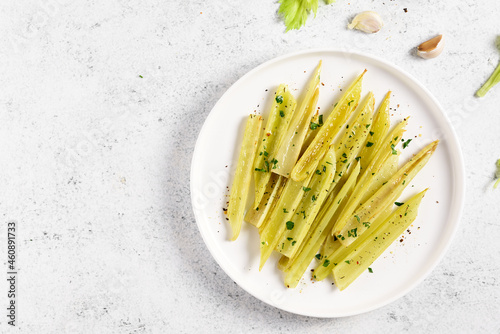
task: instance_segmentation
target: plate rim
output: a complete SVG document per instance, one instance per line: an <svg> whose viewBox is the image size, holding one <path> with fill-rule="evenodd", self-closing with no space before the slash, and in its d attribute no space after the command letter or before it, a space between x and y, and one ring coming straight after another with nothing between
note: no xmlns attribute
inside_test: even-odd
<svg viewBox="0 0 500 334"><path fill-rule="evenodd" d="M366 313L385 306L404 296L425 280L440 263L449 250L459 228L465 203L465 189L466 183L464 158L457 134L448 116L435 96L418 80L412 75L400 67L377 56L364 52L350 51L333 48L311 48L289 53L270 59L251 69L237 80L223 93L207 115L197 137L192 156L190 168L190 190L191 204L197 226L203 240L211 255L224 272L242 289L257 299L266 304L284 311L299 315L318 318L339 318ZM413 84L423 91L440 112L431 111L434 115L438 114L443 118L451 136L448 140L452 154L459 162L458 166L453 166L454 177L452 181L460 180L459 184L454 184L458 208L452 221L453 225L450 234L441 251L432 264L415 280L404 289L383 301L356 312L348 312L340 314L324 315L318 315L306 312L300 312L287 308L283 305L275 305L269 301L261 298L245 287L244 280L236 279L234 275L215 254L207 241L208 237L200 224L200 213L193 204L195 195L193 181L194 171L193 167L197 164L198 151L200 150L200 139L207 130L209 121L214 116L214 112L219 106L224 97L239 87L244 80L263 68L286 59L314 53L326 53L344 56L355 56L370 59L376 63L390 68L397 73L405 77Z"/></svg>

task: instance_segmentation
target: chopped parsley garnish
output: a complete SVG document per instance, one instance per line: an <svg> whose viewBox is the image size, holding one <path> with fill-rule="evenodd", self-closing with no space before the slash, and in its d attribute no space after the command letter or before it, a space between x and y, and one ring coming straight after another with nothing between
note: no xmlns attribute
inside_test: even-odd
<svg viewBox="0 0 500 334"><path fill-rule="evenodd" d="M303 187L303 191L306 192L311 190L311 188L309 188Z"/></svg>
<svg viewBox="0 0 500 334"><path fill-rule="evenodd" d="M363 222L363 225L368 228L370 227L370 222Z"/></svg>
<svg viewBox="0 0 500 334"><path fill-rule="evenodd" d="M281 110L279 111L280 117L284 117L285 115L284 111Z"/></svg>
<svg viewBox="0 0 500 334"><path fill-rule="evenodd" d="M323 267L328 267L330 264L330 260L326 259L325 260L323 264Z"/></svg>
<svg viewBox="0 0 500 334"><path fill-rule="evenodd" d="M337 234L337 239L341 240L345 240L345 237L340 234L338 236Z"/></svg>
<svg viewBox="0 0 500 334"><path fill-rule="evenodd" d="M283 96L281 95L277 95L275 99L277 103L282 104L283 102Z"/></svg>
<svg viewBox="0 0 500 334"><path fill-rule="evenodd" d="M407 146L408 148L408 146L412 140L413 139L409 139L402 144L402 146L404 150Z"/></svg>
<svg viewBox="0 0 500 334"><path fill-rule="evenodd" d="M374 145L374 143L372 142L367 142L366 147L370 147Z"/></svg>
<svg viewBox="0 0 500 334"><path fill-rule="evenodd" d="M371 267L368 267L368 269L369 273L373 273L373 271Z"/></svg>
<svg viewBox="0 0 500 334"><path fill-rule="evenodd" d="M287 237L288 242L289 241L293 240L293 238L291 237Z"/></svg>
<svg viewBox="0 0 500 334"><path fill-rule="evenodd" d="M326 161L327 164L334 165L330 162Z"/></svg>
<svg viewBox="0 0 500 334"><path fill-rule="evenodd" d="M351 229L349 232L348 230L348 237L357 237L357 228L353 228L355 229Z"/></svg>
<svg viewBox="0 0 500 334"><path fill-rule="evenodd" d="M319 125L317 123L311 122L310 125L310 129L313 130L317 129Z"/></svg>
<svg viewBox="0 0 500 334"><path fill-rule="evenodd" d="M271 161L271 163L273 163L272 169L276 169L277 167L278 159L277 161L274 157Z"/></svg>
<svg viewBox="0 0 500 334"><path fill-rule="evenodd" d="M373 133L375 132L371 131L368 133L372 136L375 134Z"/></svg>
<svg viewBox="0 0 500 334"><path fill-rule="evenodd" d="M395 145L393 144L391 144L392 153L393 155L397 155L398 153L396 149L395 151Z"/></svg>
<svg viewBox="0 0 500 334"><path fill-rule="evenodd" d="M350 260L346 260L345 263L350 264Z"/></svg>
<svg viewBox="0 0 500 334"><path fill-rule="evenodd" d="M287 221L286 224L286 226L288 230L292 230L294 227L294 222L290 221Z"/></svg>
<svg viewBox="0 0 500 334"><path fill-rule="evenodd" d="M342 154L343 159L344 158L347 158L347 156L345 152Z"/></svg>
<svg viewBox="0 0 500 334"><path fill-rule="evenodd" d="M323 125L323 115L319 115L318 122L320 127L321 126Z"/></svg>
<svg viewBox="0 0 500 334"><path fill-rule="evenodd" d="M352 102L353 104L354 100L350 100L352 101L348 102L348 106L350 106Z"/></svg>
<svg viewBox="0 0 500 334"><path fill-rule="evenodd" d="M358 215L354 215L354 216L357 220L359 224L360 223L360 219Z"/></svg>
<svg viewBox="0 0 500 334"><path fill-rule="evenodd" d="M294 246L295 245L297 241L292 241L291 246Z"/></svg>
<svg viewBox="0 0 500 334"><path fill-rule="evenodd" d="M305 219L306 218L305 211L301 211L299 212L303 214L303 218Z"/></svg>
<svg viewBox="0 0 500 334"><path fill-rule="evenodd" d="M361 158L360 156L359 156L354 159L359 162Z"/></svg>
<svg viewBox="0 0 500 334"><path fill-rule="evenodd" d="M262 152L264 156L268 157L266 156L268 156L268 152L267 151L263 151L265 152Z"/></svg>
<svg viewBox="0 0 500 334"><path fill-rule="evenodd" d="M315 195L313 195L311 199L313 203L314 202L317 200L317 199Z"/></svg>
<svg viewBox="0 0 500 334"><path fill-rule="evenodd" d="M398 202L393 203L397 206L401 206L405 203Z"/></svg>
<svg viewBox="0 0 500 334"><path fill-rule="evenodd" d="M283 212L285 213L289 213L286 208L283 208Z"/></svg>
<svg viewBox="0 0 500 334"><path fill-rule="evenodd" d="M321 254L319 253L314 256L319 260L321 259Z"/></svg>
<svg viewBox="0 0 500 334"><path fill-rule="evenodd" d="M367 130L371 125L372 124L367 124L366 127Z"/></svg>
<svg viewBox="0 0 500 334"><path fill-rule="evenodd" d="M138 76L141 78L143 78L143 76L141 75Z"/></svg>
<svg viewBox="0 0 500 334"><path fill-rule="evenodd" d="M314 172L318 175L322 175L321 174L320 170L316 170L316 172Z"/></svg>
<svg viewBox="0 0 500 334"><path fill-rule="evenodd" d="M264 169L260 168L255 168L255 171L264 172L268 172Z"/></svg>

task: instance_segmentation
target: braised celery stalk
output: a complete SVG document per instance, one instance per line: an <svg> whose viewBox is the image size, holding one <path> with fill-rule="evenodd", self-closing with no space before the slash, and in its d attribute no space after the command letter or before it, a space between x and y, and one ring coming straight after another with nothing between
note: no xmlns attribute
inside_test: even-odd
<svg viewBox="0 0 500 334"><path fill-rule="evenodd" d="M360 153L361 161L361 169L363 172L370 163L381 145L389 130L390 126L390 115L389 111L390 105L390 98L391 90L386 95L379 108L375 115L373 125L367 140L367 143Z"/></svg>
<svg viewBox="0 0 500 334"><path fill-rule="evenodd" d="M286 272L285 279L285 286L292 288L296 287L301 278L316 254L320 246L328 236L333 226L332 222L332 218L344 199L355 185L360 169L359 162L354 167L352 173L342 187L334 197L334 199L328 207L324 206L307 235L300 250L293 256L287 260L282 258L280 261L281 269Z"/></svg>
<svg viewBox="0 0 500 334"><path fill-rule="evenodd" d="M278 87L275 95L273 97L273 101L263 135L261 139L258 152L254 164L255 198L253 207L256 208L259 204L265 191L272 172L277 166L276 154L289 126L296 108L296 101L287 86L283 84Z"/></svg>
<svg viewBox="0 0 500 334"><path fill-rule="evenodd" d="M294 221L294 228L290 230L286 230L281 240L282 248L278 243L278 251L288 257L293 256L299 248L303 241L309 229L326 198L331 184L334 178L335 172L335 151L332 147L323 158L320 163L307 188L306 189L301 201L295 212Z"/></svg>
<svg viewBox="0 0 500 334"><path fill-rule="evenodd" d="M260 202L257 207L253 207L248 210L245 216L245 221L253 225L258 228L260 228L266 217L269 213L274 205L275 201L279 196L283 187L282 187L284 179L283 177L273 173L270 178L265 190L264 194Z"/></svg>
<svg viewBox="0 0 500 334"><path fill-rule="evenodd" d="M314 277L317 281L321 281L331 274L334 267L354 249L360 244L369 238L371 231L375 231L389 216L392 212L393 203L389 203L378 218L370 225L370 230L358 237L353 243L346 247L342 245L339 239L335 236L330 235L325 243L323 255L321 259L321 263L314 269Z"/></svg>
<svg viewBox="0 0 500 334"><path fill-rule="evenodd" d="M406 163L397 173L393 175L389 181L385 184L370 198L361 206L357 208L342 229L334 228L333 232L344 246L351 244L358 236L363 234L370 226L370 225L383 211L387 204L392 203L398 198L406 187L420 170L424 167L436 149L439 141L437 140L428 145Z"/></svg>
<svg viewBox="0 0 500 334"><path fill-rule="evenodd" d="M495 175L495 176L497 179L497 180L494 185L494 188L495 190L500 183L500 159L498 159L496 163L496 167L497 169Z"/></svg>
<svg viewBox="0 0 500 334"><path fill-rule="evenodd" d="M354 210L366 201L374 193L369 191L373 186L377 179L380 179L381 169L388 168L387 165L392 163L389 159L390 156L397 156L397 151L393 150L401 138L407 124L407 118L405 120L399 123L386 137L383 141L384 143L379 147L370 163L362 172L356 187L335 224L334 230L340 230L346 225ZM384 176L382 183L387 181ZM361 155L361 160L364 158Z"/></svg>
<svg viewBox="0 0 500 334"><path fill-rule="evenodd" d="M363 147L370 130L373 118L374 105L375 101L373 95L370 91L363 104L359 108L359 112L352 125L346 125L346 129L344 134L339 141L335 143L337 160L336 173L333 186L344 175Z"/></svg>
<svg viewBox="0 0 500 334"><path fill-rule="evenodd" d="M366 69L349 87L336 104L326 121L305 152L299 160L293 169L291 176L294 180L303 180L308 175L314 171L319 161L333 141L341 128L356 108L360 100L362 84L362 80Z"/></svg>
<svg viewBox="0 0 500 334"><path fill-rule="evenodd" d="M294 228L294 224L293 217L296 209L303 195L305 189L309 184L311 177L301 182L297 182L290 179L287 181L282 193L273 210L264 223L264 228L260 232L260 239L261 243L260 248L260 263L259 270L261 270L263 266L270 256L272 252L276 247L280 241L284 232L286 229L290 230Z"/></svg>
<svg viewBox="0 0 500 334"><path fill-rule="evenodd" d="M420 203L427 190L427 189L414 196L402 206L396 209L385 222L378 227L375 231L371 233L369 238L354 248L345 258L341 259L333 269L333 275L335 284L341 291L345 289L375 261L411 224L416 219Z"/></svg>
<svg viewBox="0 0 500 334"><path fill-rule="evenodd" d="M320 128L323 124L323 115L319 115L318 111L317 110L313 116L312 116L310 124L305 137L304 140L301 150L300 155L302 155L310 144L314 138L317 133L318 133Z"/></svg>
<svg viewBox="0 0 500 334"><path fill-rule="evenodd" d="M319 95L320 71L321 73L322 62L320 61L307 86L305 95L294 114L292 119L275 157L276 163L276 168L272 171L288 178L298 158L306 135L310 125L310 120L316 109L316 106Z"/></svg>
<svg viewBox="0 0 500 334"><path fill-rule="evenodd" d="M232 232L231 240L236 240L240 232L251 181L251 172L257 149L257 144L259 140L263 120L261 116L249 115L248 119L246 123L245 130L234 177L231 189L227 213Z"/></svg>

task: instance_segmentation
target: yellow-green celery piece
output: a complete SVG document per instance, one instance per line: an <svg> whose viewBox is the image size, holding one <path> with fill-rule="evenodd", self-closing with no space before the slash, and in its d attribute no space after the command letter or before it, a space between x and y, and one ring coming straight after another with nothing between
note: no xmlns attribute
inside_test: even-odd
<svg viewBox="0 0 500 334"><path fill-rule="evenodd" d="M377 152L388 132L390 127L390 96L392 92L390 90L386 95L384 99L378 109L377 113L375 115L372 127L370 132L370 136L368 136L367 143L360 153L361 161L361 170L365 170L375 156L376 151Z"/></svg>
<svg viewBox="0 0 500 334"><path fill-rule="evenodd" d="M499 63L491 75L488 79L483 85L476 93L476 96L480 97L484 97L489 90L493 87L500 82L500 63ZM497 36L496 43L497 48L500 50L500 36Z"/></svg>
<svg viewBox="0 0 500 334"><path fill-rule="evenodd" d="M346 131L339 141L335 143L337 161L336 170L336 174L334 180L334 184L344 175L363 147L372 125L375 100L373 95L370 91L363 104L359 106L359 112L353 123L350 126L346 124Z"/></svg>
<svg viewBox="0 0 500 334"><path fill-rule="evenodd" d="M307 188L295 212L294 221L294 228L290 230L286 230L281 241L283 245L282 248L278 243L278 251L288 257L293 256L299 248L326 198L331 184L334 178L335 172L335 161L336 163L335 151L332 147L322 159Z"/></svg>
<svg viewBox="0 0 500 334"><path fill-rule="evenodd" d="M285 230L286 229L293 229L294 223L292 219L296 208L300 202L304 191L303 189L306 188L310 181L311 177L307 178L309 179L299 182L288 179L284 189L273 210L264 223L264 228L260 232L260 263L259 270L261 270L263 266L270 256L272 252L280 241Z"/></svg>
<svg viewBox="0 0 500 334"><path fill-rule="evenodd" d="M296 110L275 157L277 161L277 167L272 171L288 178L298 158L306 135L310 125L310 120L316 109L316 106L319 95L320 74L322 66L322 61L320 61L311 78L307 85L306 91L302 100Z"/></svg>
<svg viewBox="0 0 500 334"><path fill-rule="evenodd" d="M365 233L361 235L352 243L349 246L345 247L336 236L329 235L329 236L325 243L324 250L321 263L314 269L314 277L317 281L321 281L331 274L332 270L341 260L361 243L368 239L370 237L370 233L383 223L392 212L393 203L389 203L376 220L370 224L369 230Z"/></svg>
<svg viewBox="0 0 500 334"><path fill-rule="evenodd" d="M231 240L236 240L240 232L250 186L251 176L251 172L257 149L257 145L259 140L262 126L262 117L255 115L249 115L246 124L242 144L239 155L234 178L231 188L227 213L232 232Z"/></svg>
<svg viewBox="0 0 500 334"><path fill-rule="evenodd" d="M301 149L300 156L304 153L318 132L321 125L323 124L318 121L323 120L323 115L318 115L320 114L317 110L313 116L312 116L309 128L307 131L305 138Z"/></svg>
<svg viewBox="0 0 500 334"><path fill-rule="evenodd" d="M370 198L358 208L348 220L344 227L340 230L335 228L333 232L344 246L348 246L368 229L370 225L383 211L388 203L393 203L401 194L406 187L416 175L426 164L436 149L439 141L436 140L425 147L415 156L408 161L403 167L399 169L397 173L393 175L389 181L385 184Z"/></svg>
<svg viewBox="0 0 500 334"><path fill-rule="evenodd" d="M399 142L403 134L408 123L408 118L407 118L394 127L394 128L385 138L377 149L373 158L370 163L362 172L360 176L355 189L346 204L335 224L334 229L338 231L344 228L352 214L367 199L367 195L371 185L379 178L380 172L388 163L388 158L396 152L394 148ZM361 155L361 161L363 158Z"/></svg>
<svg viewBox="0 0 500 334"><path fill-rule="evenodd" d="M341 291L348 287L357 277L367 270L370 265L406 230L417 217L419 205L427 190L427 189L414 196L402 206L396 209L385 222L380 225L376 230L371 233L369 239L355 247L345 258L341 259L337 265L333 269L333 275L335 284Z"/></svg>
<svg viewBox="0 0 500 334"><path fill-rule="evenodd" d="M291 177L296 180L301 180L314 171L317 164L337 135L338 132L354 111L358 105L361 96L362 80L366 69L349 87L336 104L320 130L297 163L293 169Z"/></svg>
<svg viewBox="0 0 500 334"><path fill-rule="evenodd" d="M270 211L276 198L279 197L280 191L282 190L282 186L284 178L276 174L272 173L261 200L257 207L251 207L247 212L245 216L244 220L258 228L261 226L265 218Z"/></svg>
<svg viewBox="0 0 500 334"><path fill-rule="evenodd" d="M273 102L269 114L266 126L260 142L259 149L254 164L255 198L253 207L256 208L259 204L265 191L271 175L272 170L276 167L276 154L286 133L295 111L296 105L296 101L289 89L286 85L281 84L273 97Z"/></svg>
<svg viewBox="0 0 500 334"><path fill-rule="evenodd" d="M302 247L299 252L287 261L283 259L282 270L286 272L285 279L285 286L292 288L296 286L312 261L321 245L328 236L333 227L332 218L342 202L355 185L360 169L359 162L354 167L350 176L335 196L330 206L322 208L322 211L314 222L306 237Z"/></svg>

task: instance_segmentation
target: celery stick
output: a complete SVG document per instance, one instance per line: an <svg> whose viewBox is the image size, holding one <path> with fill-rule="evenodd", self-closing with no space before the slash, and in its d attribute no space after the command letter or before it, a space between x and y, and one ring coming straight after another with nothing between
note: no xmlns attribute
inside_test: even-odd
<svg viewBox="0 0 500 334"><path fill-rule="evenodd" d="M375 156L379 148L382 144L385 137L390 127L390 115L389 111L390 105L390 98L391 90L386 95L379 108L374 118L373 125L370 134L367 139L367 143L364 147L360 153L361 161L361 170L364 171L370 163Z"/></svg>
<svg viewBox="0 0 500 334"><path fill-rule="evenodd" d="M271 210L275 201L279 196L283 188L282 186L284 179L283 177L273 173L272 174L269 181L267 185L263 196L260 202L257 207L253 207L248 210L245 216L245 221L253 225L258 228L262 225L266 217Z"/></svg>
<svg viewBox="0 0 500 334"><path fill-rule="evenodd" d="M333 110L320 130L297 163L293 169L291 176L296 180L301 180L314 171L319 161L335 138L339 130L351 115L356 108L359 102L361 94L362 80L366 69L349 87L334 107Z"/></svg>
<svg viewBox="0 0 500 334"><path fill-rule="evenodd" d="M398 208L378 228L371 233L369 238L355 248L349 247L353 249L347 256L341 259L333 269L333 275L335 284L341 291L348 287L357 277L367 270L370 265L404 232L417 217L418 208L427 190L427 189L422 192L414 196L402 206Z"/></svg>
<svg viewBox="0 0 500 334"><path fill-rule="evenodd" d="M275 157L276 163L276 168L272 171L288 178L299 156L303 143L305 137L309 128L311 118L315 111L317 102L319 95L319 81L322 64L321 60L308 84L305 95L299 106L295 112L287 131L282 141Z"/></svg>
<svg viewBox="0 0 500 334"><path fill-rule="evenodd" d="M297 182L290 179L288 180L276 205L264 224L264 228L260 232L260 239L261 243L260 248L261 253L260 258L260 265L259 270L261 270L263 266L281 239L285 229L293 229L294 227L293 217L296 208L300 202L304 191L303 189L307 187L311 178L309 178L301 182Z"/></svg>
<svg viewBox="0 0 500 334"><path fill-rule="evenodd" d="M332 147L321 161L306 190L299 205L295 212L294 219L295 227L291 230L286 230L281 241L283 247L278 247L278 251L288 257L293 256L299 248L302 242L328 194L329 189L335 174L335 152Z"/></svg>
<svg viewBox="0 0 500 334"><path fill-rule="evenodd" d="M273 101L266 126L260 142L259 149L254 164L255 195L255 199L253 207L256 208L261 200L271 175L271 171L276 167L276 154L284 137L295 112L296 103L295 99L286 85L282 84L278 88L276 92L273 96Z"/></svg>
<svg viewBox="0 0 500 334"><path fill-rule="evenodd" d="M323 121L323 115L319 115L319 113L317 110L313 116L312 116L309 128L307 131L306 136L304 139L304 141L301 149L300 156L304 153L316 135L319 131L319 130L322 125L319 121Z"/></svg>
<svg viewBox="0 0 500 334"><path fill-rule="evenodd" d="M307 235L303 243L303 247L291 258L287 261L283 261L282 267L285 267L284 271L286 272L285 281L285 286L293 288L297 285L309 265L316 254L321 245L328 236L333 226L332 222L332 218L342 203L354 186L360 170L360 166L358 162L354 167L351 174L338 193L334 197L329 206L324 206Z"/></svg>
<svg viewBox="0 0 500 334"><path fill-rule="evenodd" d="M420 170L425 166L437 147L439 141L434 141L421 150L416 156L411 159L384 185L369 199L360 207L356 209L345 225L342 229L335 228L333 232L344 246L348 246L360 235L369 228L371 223L381 214L388 203L393 203L401 194L406 187Z"/></svg>
<svg viewBox="0 0 500 334"><path fill-rule="evenodd" d="M231 189L229 203L227 213L230 225L232 229L232 235L231 240L236 240L240 232L250 186L251 176L251 172L257 149L257 143L258 143L262 126L262 117L254 115L250 115L247 121L237 164L236 170Z"/></svg>

